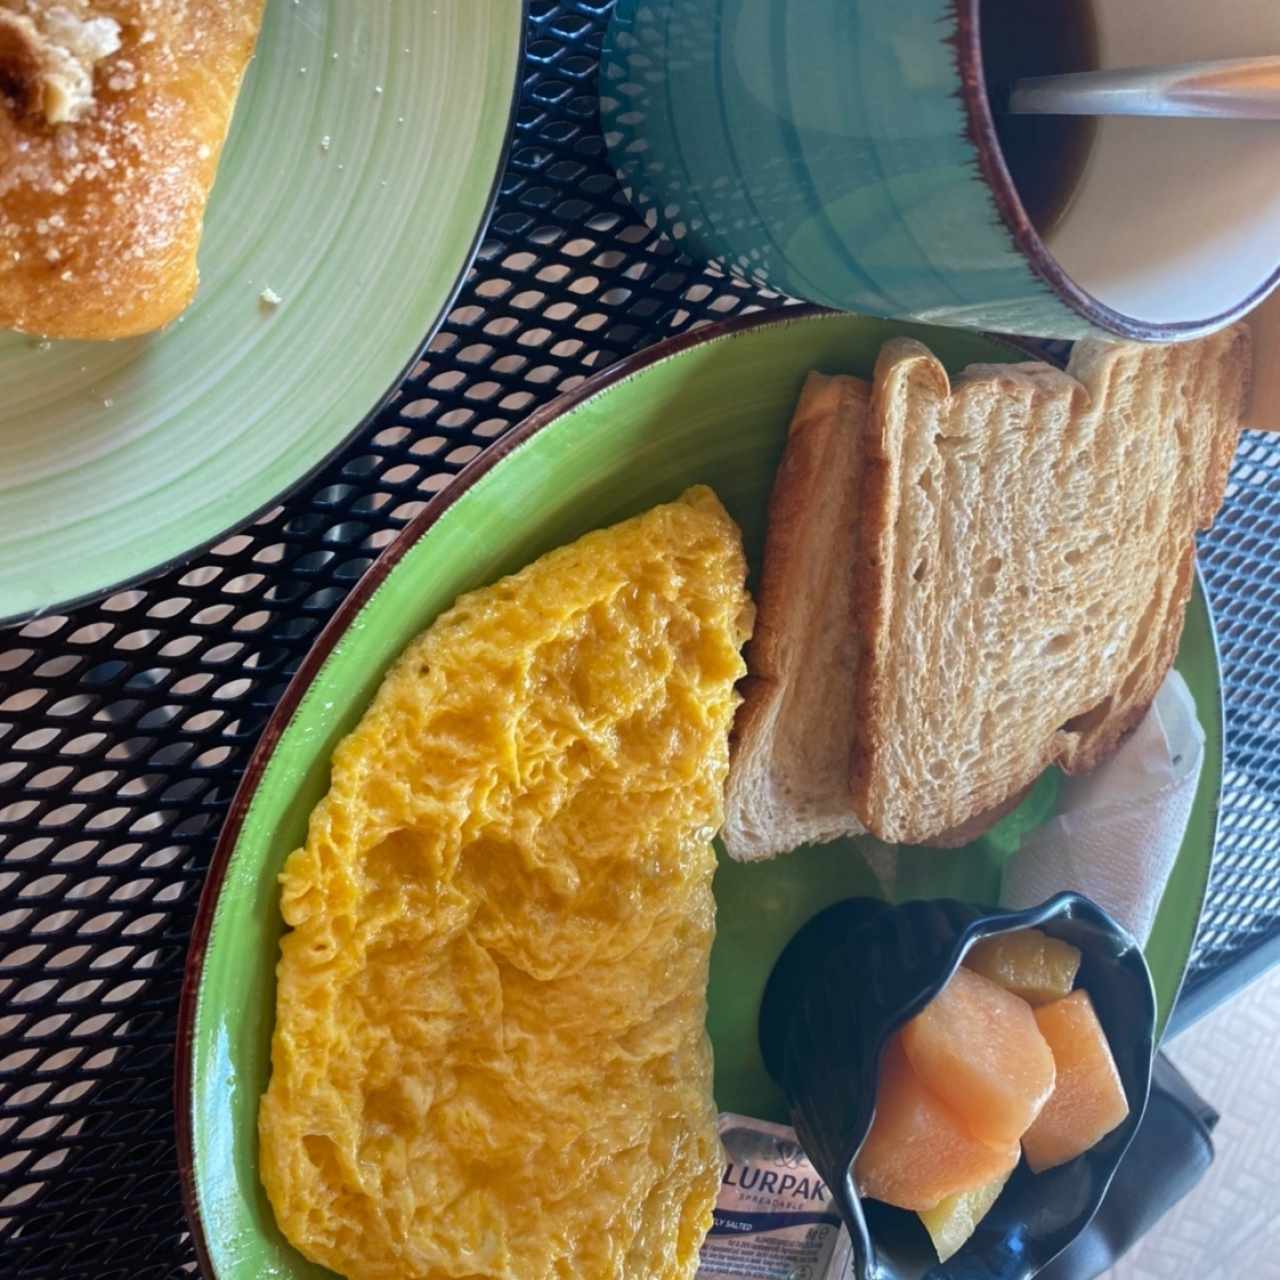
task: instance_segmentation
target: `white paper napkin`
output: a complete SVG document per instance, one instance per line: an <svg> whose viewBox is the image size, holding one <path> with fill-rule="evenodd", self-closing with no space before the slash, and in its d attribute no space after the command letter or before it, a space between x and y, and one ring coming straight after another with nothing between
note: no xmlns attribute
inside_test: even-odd
<svg viewBox="0 0 1280 1280"><path fill-rule="evenodd" d="M1061 890L1075 890L1093 899L1144 944L1149 936L1159 904L1183 839L1203 765L1205 738L1189 688L1179 674L1171 671L1142 724L1111 759L1090 775L1064 780L1058 816L1025 837L1021 850L1005 867L1002 904L1012 908L1030 907Z"/></svg>

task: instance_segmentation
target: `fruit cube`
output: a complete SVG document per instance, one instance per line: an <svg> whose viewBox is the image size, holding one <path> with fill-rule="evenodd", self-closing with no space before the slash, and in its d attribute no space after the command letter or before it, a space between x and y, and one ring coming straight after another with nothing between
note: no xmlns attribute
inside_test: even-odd
<svg viewBox="0 0 1280 1280"><path fill-rule="evenodd" d="M1018 1142L1043 1108L1054 1088L1054 1058L1028 1003L967 968L959 968L937 997L901 1031L905 1053L924 1086L939 1098L974 1136L999 1148Z"/></svg>
<svg viewBox="0 0 1280 1280"><path fill-rule="evenodd" d="M1021 1141L1031 1171L1038 1173L1070 1161L1093 1146L1127 1117L1130 1108L1107 1040L1087 992L1083 988L1062 999L1033 1011L1036 1021L1052 1051L1058 1076L1052 1095Z"/></svg>
<svg viewBox="0 0 1280 1280"><path fill-rule="evenodd" d="M1067 996L1073 988L1081 961L1081 952L1069 943L1049 936L1038 930L1029 929L984 939L973 946L965 957L964 965L1033 1005L1039 1006Z"/></svg>
<svg viewBox="0 0 1280 1280"><path fill-rule="evenodd" d="M958 1193L946 1198L932 1209L923 1211L919 1215L931 1238L940 1262L945 1262L957 1252L972 1235L981 1221L993 1206L1010 1176L1006 1174L975 1190Z"/></svg>
<svg viewBox="0 0 1280 1280"><path fill-rule="evenodd" d="M931 1209L949 1196L983 1187L1004 1176L1018 1163L1020 1151L1016 1140L999 1148L975 1138L949 1109L925 1087L910 1064L898 1034L888 1044L882 1064L874 1122L855 1163L855 1178L863 1196L915 1211Z"/></svg>

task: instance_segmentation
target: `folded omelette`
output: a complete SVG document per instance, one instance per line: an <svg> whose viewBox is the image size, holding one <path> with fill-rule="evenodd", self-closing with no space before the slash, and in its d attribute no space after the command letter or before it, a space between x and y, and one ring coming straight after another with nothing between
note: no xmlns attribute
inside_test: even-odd
<svg viewBox="0 0 1280 1280"><path fill-rule="evenodd" d="M361 722L334 752L330 790L311 815L306 844L290 856L281 877L284 921L270 1083L259 1113L261 1178L284 1234L303 1254L354 1280L692 1278L722 1170L704 1019L708 958L714 930L712 837L721 823L730 731L751 617L739 531L710 489L695 488L680 499L548 554L517 574L462 597L398 659Z"/></svg>

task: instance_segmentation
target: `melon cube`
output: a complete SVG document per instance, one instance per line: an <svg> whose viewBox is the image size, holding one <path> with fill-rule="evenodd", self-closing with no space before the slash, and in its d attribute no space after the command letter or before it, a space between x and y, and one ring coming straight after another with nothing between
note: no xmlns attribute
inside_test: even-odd
<svg viewBox="0 0 1280 1280"><path fill-rule="evenodd" d="M940 1262L945 1262L957 1252L972 1235L981 1221L993 1206L1010 1176L1006 1174L977 1189L947 1197L932 1209L923 1211L919 1215L929 1234Z"/></svg>
<svg viewBox="0 0 1280 1280"><path fill-rule="evenodd" d="M1037 1174L1078 1157L1114 1129L1130 1114L1127 1098L1105 1034L1087 992L1081 989L1062 999L1033 1011L1036 1020L1053 1054L1057 1070L1057 1083L1048 1101L1021 1141L1029 1167Z"/></svg>
<svg viewBox="0 0 1280 1280"><path fill-rule="evenodd" d="M923 1085L941 1099L975 1136L998 1147L1017 1142L1028 1129L1053 1091L1055 1075L1054 1059L1028 1003L973 971L960 967L938 995L902 1029L903 1047Z"/></svg>
<svg viewBox="0 0 1280 1280"><path fill-rule="evenodd" d="M1009 1173L1021 1155L1016 1141L998 1148L975 1138L952 1112L924 1086L907 1059L899 1034L887 1046L881 1069L874 1122L855 1163L855 1178L862 1195L914 1211L931 1209L948 1197L988 1185Z"/></svg>
<svg viewBox="0 0 1280 1280"><path fill-rule="evenodd" d="M1036 1007L1064 997L1070 993L1074 985L1081 961L1080 950L1061 939L1050 937L1038 930L1030 929L984 939L973 946L964 959L964 965Z"/></svg>

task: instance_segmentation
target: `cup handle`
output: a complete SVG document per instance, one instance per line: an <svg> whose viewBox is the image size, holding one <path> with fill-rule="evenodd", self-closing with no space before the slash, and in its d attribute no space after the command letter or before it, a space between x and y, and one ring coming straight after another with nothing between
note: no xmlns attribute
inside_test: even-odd
<svg viewBox="0 0 1280 1280"><path fill-rule="evenodd" d="M1243 421L1245 426L1260 430L1280 432L1280 289L1276 289L1246 318L1253 335L1253 383L1250 402Z"/></svg>

